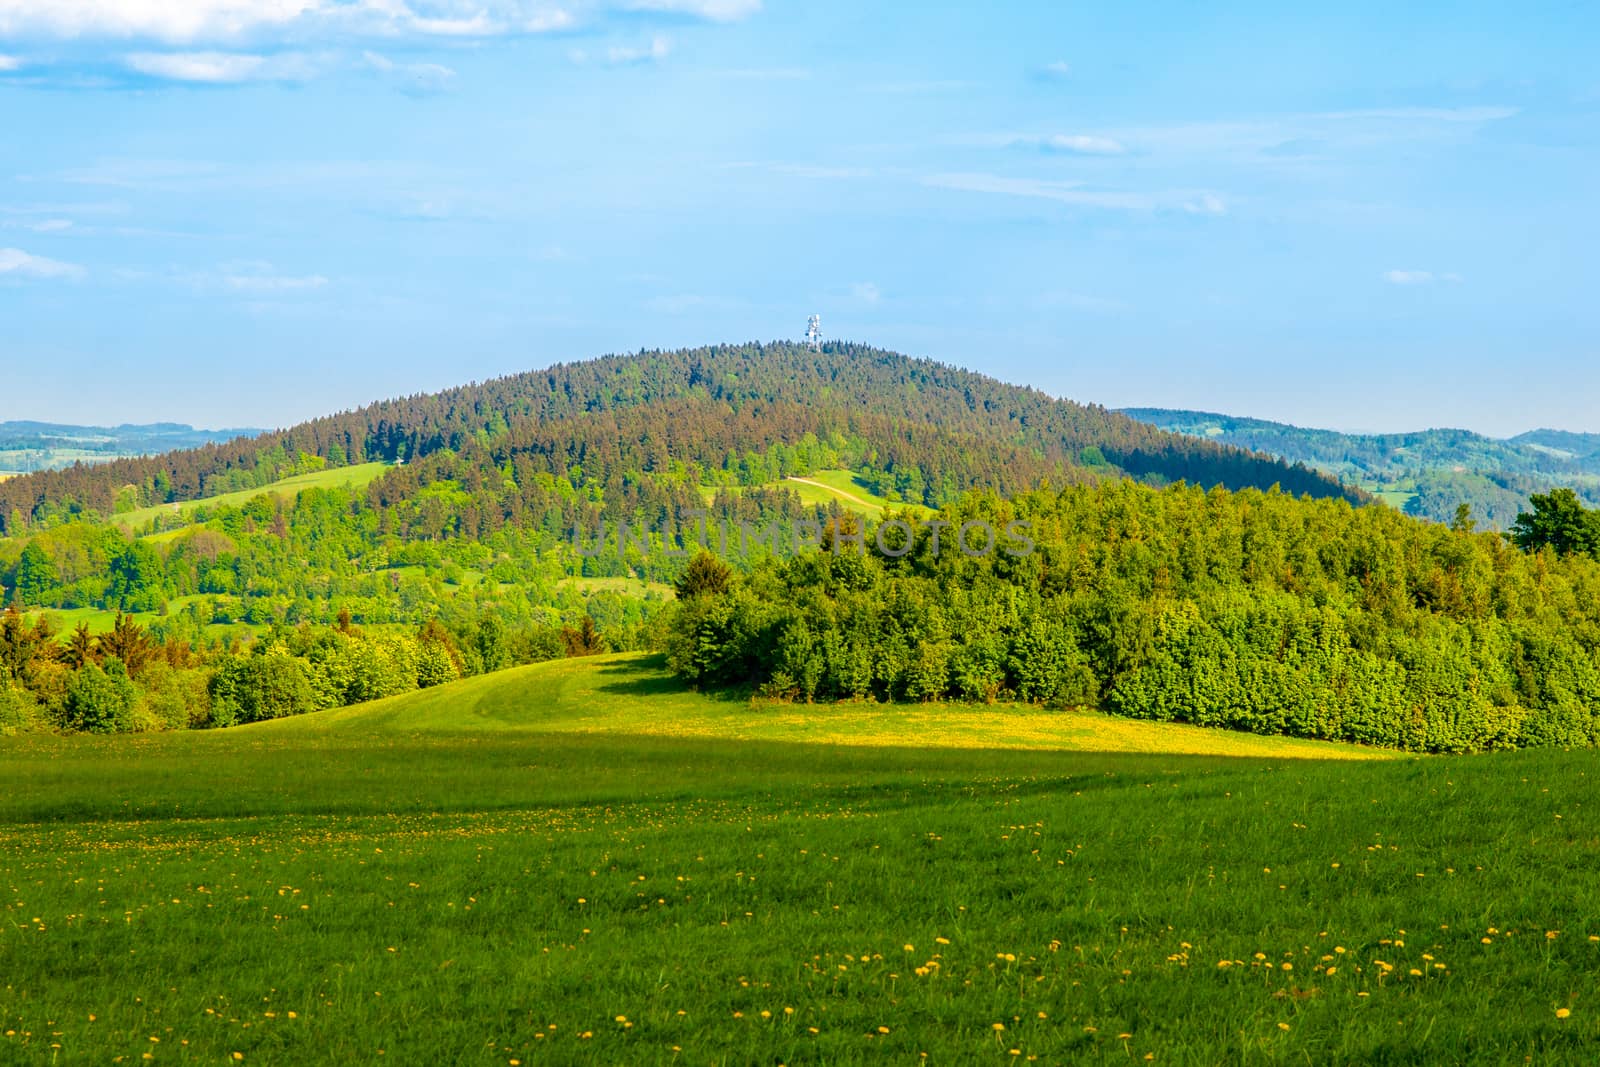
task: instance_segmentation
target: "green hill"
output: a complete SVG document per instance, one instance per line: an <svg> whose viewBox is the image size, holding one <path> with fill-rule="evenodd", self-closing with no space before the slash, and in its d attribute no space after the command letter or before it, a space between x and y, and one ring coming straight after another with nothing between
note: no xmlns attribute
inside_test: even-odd
<svg viewBox="0 0 1600 1067"><path fill-rule="evenodd" d="M515 731L899 747L976 748L1164 753L1306 759L1362 759L1395 757L1386 750L1125 719L1093 712L1044 710L1026 705L815 705L756 704L698 693L671 676L659 656L627 654L562 660L509 670L361 705L258 724L240 729L264 737L359 733L368 735Z"/></svg>
<svg viewBox="0 0 1600 1067"><path fill-rule="evenodd" d="M1561 486L1575 487L1590 503L1600 503L1600 435L1538 430L1502 440L1460 429L1434 429L1402 434L1352 434L1208 412L1151 408L1127 408L1121 413L1168 431L1248 449L1315 468L1359 486L1412 515L1440 522L1453 520L1458 504L1468 503L1481 526L1506 529L1527 506L1530 494Z"/></svg>
<svg viewBox="0 0 1600 1067"><path fill-rule="evenodd" d="M816 469L762 469L773 447L795 448L808 438L853 455L849 468L905 501L937 507L969 487L1014 491L1050 478L1058 483L1116 473L1154 481L1265 488L1277 484L1294 493L1363 499L1324 475L1242 450L1167 433L1098 406L1064 400L955 367L855 344L829 344L819 351L781 342L614 356L553 367L428 395L387 401L260 436L147 458L41 473L0 483L0 527L7 532L67 512L113 513L130 492L139 507L178 503L268 483L311 457L333 468L359 462L445 460L457 474L472 468L480 478L522 457L563 477L577 466L591 480L634 472L658 473L667 456L696 472L733 471L746 486Z"/></svg>

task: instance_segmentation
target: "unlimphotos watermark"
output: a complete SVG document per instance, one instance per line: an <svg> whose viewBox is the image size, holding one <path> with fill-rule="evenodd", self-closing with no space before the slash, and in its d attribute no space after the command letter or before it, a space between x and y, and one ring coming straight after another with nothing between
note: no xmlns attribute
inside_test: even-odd
<svg viewBox="0 0 1600 1067"><path fill-rule="evenodd" d="M646 558L657 553L678 559L703 550L725 556L732 554L747 557L763 548L768 555L778 555L786 546L792 554L825 546L836 552L851 551L864 556L870 544L883 557L897 559L912 555L934 558L953 550L968 558L983 558L998 552L1011 557L1025 557L1035 551L1028 520L1010 520L1000 528L981 518L957 522L937 518L919 522L898 518L846 523L798 519L786 525L774 520L762 526L741 520L734 524L725 519L712 524L706 511L694 508L661 523L600 521L598 530L572 529L572 547L580 557L595 558L613 552L620 557L631 551Z"/></svg>

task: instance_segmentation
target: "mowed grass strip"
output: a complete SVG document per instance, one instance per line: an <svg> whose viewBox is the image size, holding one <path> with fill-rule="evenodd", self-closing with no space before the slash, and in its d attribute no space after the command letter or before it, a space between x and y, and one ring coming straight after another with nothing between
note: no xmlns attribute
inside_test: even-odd
<svg viewBox="0 0 1600 1067"><path fill-rule="evenodd" d="M120 739L10 739L0 759L0 1060L22 1062L728 1063L986 1062L1541 1062L1592 1063L1600 1034L1593 976L1600 968L1600 825L1591 806L1594 754L1547 752L1377 762L736 739L539 727L597 703L596 715L700 713L705 699L671 687L648 660L615 659L523 671L521 703L481 681L455 689L458 722L424 696L246 730ZM731 702L713 709L750 718L772 713Z"/></svg>

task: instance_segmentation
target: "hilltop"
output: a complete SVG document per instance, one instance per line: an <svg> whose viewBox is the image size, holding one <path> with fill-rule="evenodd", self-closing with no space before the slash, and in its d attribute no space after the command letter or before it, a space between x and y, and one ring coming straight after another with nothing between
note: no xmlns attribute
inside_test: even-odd
<svg viewBox="0 0 1600 1067"><path fill-rule="evenodd" d="M955 367L854 344L829 344L817 352L792 343L734 345L606 357L371 405L259 436L142 458L126 458L89 468L44 472L0 484L0 531L10 534L40 519L88 511L106 516L129 490L135 507L176 503L267 484L319 461L329 468L364 462L411 462L444 453L458 454L484 470L534 453L542 466L607 476L618 460L649 475L664 473L668 455L700 484L716 484L716 470L750 481L743 459L813 439L848 446L858 473L901 500L936 508L972 486L1011 492L1051 478L1059 483L1122 475L1163 483L1180 480L1232 488L1281 486L1290 493L1365 499L1334 478L1249 451L1164 432L1099 406L1076 403Z"/></svg>

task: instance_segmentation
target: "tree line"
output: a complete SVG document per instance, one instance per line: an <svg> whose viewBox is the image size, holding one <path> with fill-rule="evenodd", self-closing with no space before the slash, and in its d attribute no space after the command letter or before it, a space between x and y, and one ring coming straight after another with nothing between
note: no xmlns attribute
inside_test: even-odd
<svg viewBox="0 0 1600 1067"><path fill-rule="evenodd" d="M836 535L818 553L765 563L743 576L700 560L666 623L668 660L677 673L701 687L743 687L783 700L1027 701L1049 706L1095 705L1133 717L1436 752L1544 745L1592 746L1600 739L1600 566L1593 539L1600 521L1563 494L1536 502L1512 541L1500 535L1419 522L1392 511L1252 490L1236 493L1185 486L1158 489L1120 482L1024 493L1012 499L973 493L941 516L948 521L1027 522L1037 549L1025 557L927 552L927 524L917 531L917 549L899 557Z"/></svg>

